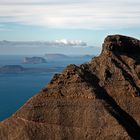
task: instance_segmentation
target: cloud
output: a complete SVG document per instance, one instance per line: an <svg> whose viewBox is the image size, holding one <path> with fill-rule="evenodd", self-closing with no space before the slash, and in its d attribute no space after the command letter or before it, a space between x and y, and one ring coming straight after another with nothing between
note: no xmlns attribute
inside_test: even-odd
<svg viewBox="0 0 140 140"><path fill-rule="evenodd" d="M74 40L60 39L62 40L48 41L24 41L26 42L18 41L0 41L0 46L5 46L9 47L7 46L13 47L11 46L16 47L26 47L24 46L31 47L41 47L39 46L44 47L53 46L62 47L66 46L79 47L87 47L87 43L80 40Z"/></svg>
<svg viewBox="0 0 140 140"><path fill-rule="evenodd" d="M119 0L115 1L109 0L74 0L70 1L64 0L48 0L46 3L46 0L28 0L23 1L19 0L0 0L0 23L9 22L13 22L21 24L30 25L41 26L51 28L68 28L95 29L118 28L123 28L140 27L140 1L138 0L132 0L134 1L126 0ZM37 5L33 5L37 3L41 3Z"/></svg>
<svg viewBox="0 0 140 140"><path fill-rule="evenodd" d="M60 40L56 40L53 42L52 43L57 45L61 45L72 46L87 46L87 43L80 40L72 40L62 39Z"/></svg>
<svg viewBox="0 0 140 140"><path fill-rule="evenodd" d="M84 0L70 0L72 1L66 0L23 0L25 1L21 0L0 0L0 4L40 4L38 3L43 4L55 4L53 3L57 4L55 3L59 4L70 3L68 4L73 3L77 3L81 2L79 3L86 1ZM91 0L87 0L87 2L89 1Z"/></svg>

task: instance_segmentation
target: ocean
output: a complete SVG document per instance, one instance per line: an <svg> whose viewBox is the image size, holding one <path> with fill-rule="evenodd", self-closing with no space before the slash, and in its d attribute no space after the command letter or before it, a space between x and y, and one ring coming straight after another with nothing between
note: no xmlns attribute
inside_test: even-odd
<svg viewBox="0 0 140 140"><path fill-rule="evenodd" d="M0 121L1 121L9 117L15 112L31 97L40 91L52 78L54 74L63 71L64 68L69 64L74 64L79 65L89 60L87 59L74 59L66 60L68 59L62 60L47 61L47 63L41 64L23 64L22 61L25 56L21 55L1 55L0 58L0 67L7 65L20 65L27 68L45 68L52 69L56 67L57 67L56 71L52 71L33 73L21 73L15 74L17 73L5 74L0 74Z"/></svg>

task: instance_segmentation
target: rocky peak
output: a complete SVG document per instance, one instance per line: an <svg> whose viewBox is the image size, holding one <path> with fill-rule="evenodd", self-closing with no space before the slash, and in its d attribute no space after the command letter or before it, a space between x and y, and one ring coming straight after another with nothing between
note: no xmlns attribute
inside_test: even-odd
<svg viewBox="0 0 140 140"><path fill-rule="evenodd" d="M122 55L120 54L129 55L135 55L140 54L140 42L139 40L134 38L121 35L110 35L106 37L103 44L103 50L102 52L103 54L106 53L104 54L109 53L119 54Z"/></svg>

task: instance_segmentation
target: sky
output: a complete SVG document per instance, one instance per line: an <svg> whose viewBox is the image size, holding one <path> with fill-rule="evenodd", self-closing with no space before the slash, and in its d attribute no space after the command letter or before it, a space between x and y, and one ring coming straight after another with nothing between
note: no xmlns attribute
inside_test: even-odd
<svg viewBox="0 0 140 140"><path fill-rule="evenodd" d="M140 37L140 0L115 0L117 1L109 0L0 0L0 40L27 41L46 41L66 39L69 40L81 40L88 43L88 44L93 46L100 47L105 37L110 34L121 34L135 37L139 39Z"/></svg>

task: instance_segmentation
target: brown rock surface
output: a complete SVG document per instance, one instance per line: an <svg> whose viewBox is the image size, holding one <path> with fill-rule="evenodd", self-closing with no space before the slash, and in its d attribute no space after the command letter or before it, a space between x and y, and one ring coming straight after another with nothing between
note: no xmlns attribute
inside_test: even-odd
<svg viewBox="0 0 140 140"><path fill-rule="evenodd" d="M113 35L106 38L103 44L103 49L100 55L87 63L79 66L73 65L69 65L62 73L55 75L48 85L38 94L32 98L12 116L8 119L0 123L0 140L96 140L132 140L130 139L140 140L140 75L140 41L136 39L119 35Z"/></svg>

